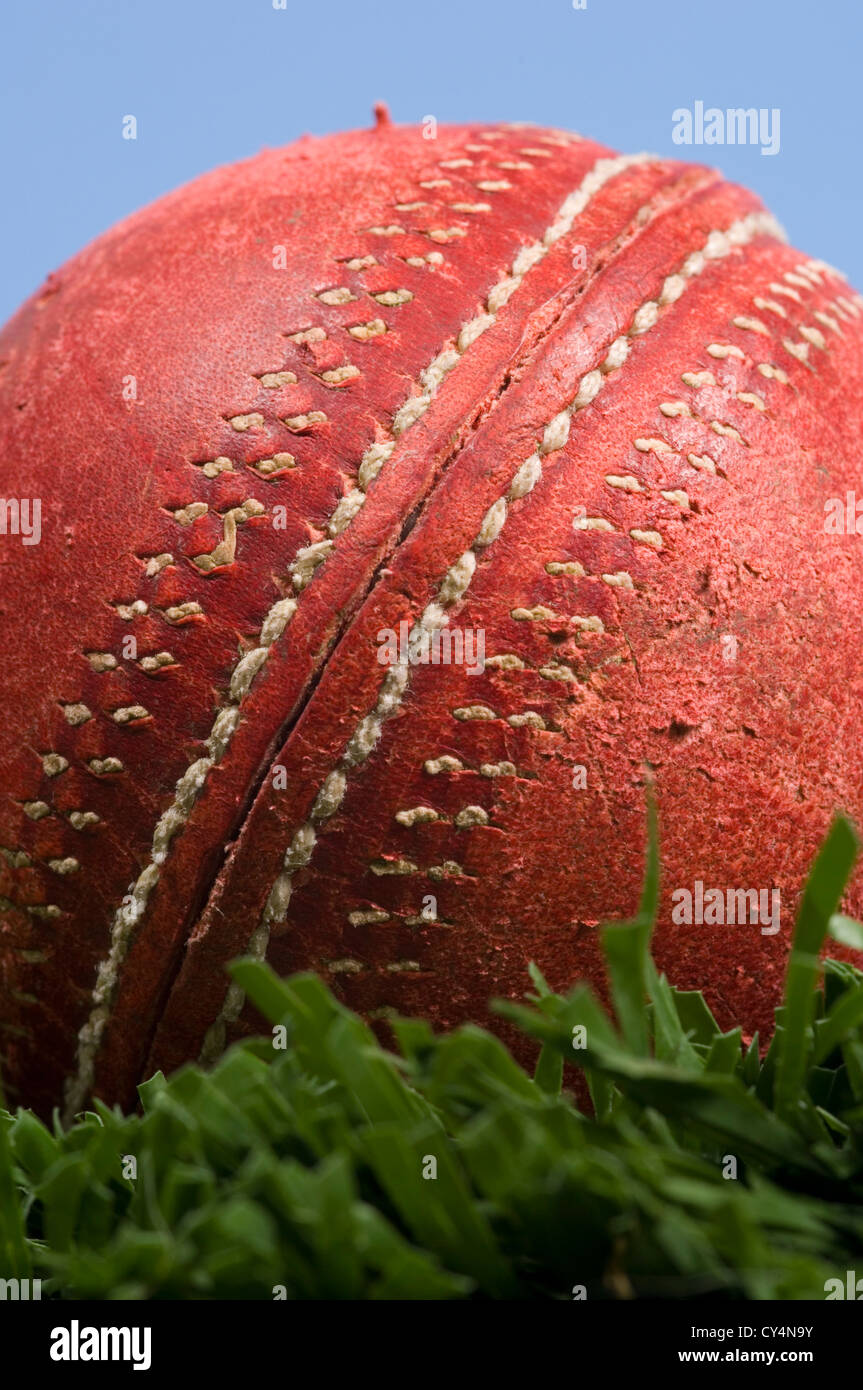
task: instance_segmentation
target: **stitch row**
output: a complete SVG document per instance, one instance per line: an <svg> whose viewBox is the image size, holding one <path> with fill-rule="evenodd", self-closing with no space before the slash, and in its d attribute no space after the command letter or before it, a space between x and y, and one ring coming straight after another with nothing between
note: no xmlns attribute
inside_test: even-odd
<svg viewBox="0 0 863 1390"><path fill-rule="evenodd" d="M238 726L241 703L297 609L297 598L277 600L264 619L257 646L241 657L230 678L229 703L219 711L206 743L207 755L194 761L176 784L174 801L161 817L154 832L150 858L113 920L109 955L99 964L89 1016L79 1033L75 1077L68 1089L68 1105L72 1110L82 1104L91 1086L96 1056L107 1021L119 974L137 925L144 914L175 835L185 825L213 767L221 760ZM529 272L572 227L576 219L605 184L631 166L652 161L652 155L640 154L598 159L575 190L568 195L540 240L521 248L510 269L489 292L484 309L463 325L454 346L440 351L419 376L422 393L408 398L394 417L387 441L373 443L363 455L358 473L360 486L340 500L327 526L333 539L345 529L366 501L366 491L396 448L397 439L425 414L442 383L471 345L487 330ZM299 549L290 567L299 593L312 579L318 564L325 560L334 543L332 539Z"/></svg>
<svg viewBox="0 0 863 1390"><path fill-rule="evenodd" d="M572 416L593 402L609 376L620 369L628 357L632 339L647 333L659 320L661 309L678 301L690 281L701 273L711 261L722 258L760 234L785 239L781 229L770 214L754 213L734 222L726 231L712 230L701 249L690 253L677 273L666 277L657 300L647 300L635 313L628 332L611 343L602 364L582 378L572 402L546 425L539 447L519 466L505 494L488 510L474 543L449 569L410 635L407 658L392 666L382 684L376 706L358 725L337 768L323 781L307 821L296 831L285 854L281 872L272 887L259 924L247 946L247 954L265 959L272 924L284 922L290 901L294 874L310 862L316 842L316 828L334 815L345 797L348 775L367 760L380 737L385 722L399 710L410 680L411 652L448 621L448 610L464 597L476 571L478 555L495 541L506 523L512 503L530 494L543 474L543 458L562 449L568 440ZM242 989L232 981L220 1013L208 1030L200 1054L203 1061L213 1060L224 1048L226 1025L237 1020L245 1001Z"/></svg>

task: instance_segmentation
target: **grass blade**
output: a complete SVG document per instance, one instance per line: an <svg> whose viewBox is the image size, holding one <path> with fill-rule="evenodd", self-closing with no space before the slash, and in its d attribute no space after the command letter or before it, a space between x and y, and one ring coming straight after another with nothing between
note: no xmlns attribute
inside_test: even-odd
<svg viewBox="0 0 863 1390"><path fill-rule="evenodd" d="M825 939L831 917L836 913L857 855L858 841L851 824L845 818L837 818L817 856L806 885L794 934L786 978L783 1028L779 1042L775 1080L775 1102L777 1113L791 1123L799 1118L806 1074L813 1053L815 992L819 968L818 955Z"/></svg>

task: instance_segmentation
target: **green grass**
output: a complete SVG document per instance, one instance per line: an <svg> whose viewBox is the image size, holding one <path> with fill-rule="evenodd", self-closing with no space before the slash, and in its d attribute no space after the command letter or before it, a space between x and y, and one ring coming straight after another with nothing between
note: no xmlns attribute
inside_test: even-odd
<svg viewBox="0 0 863 1390"><path fill-rule="evenodd" d="M722 1034L700 994L677 990L656 972L649 946L658 893L658 857L653 824L643 895L637 918L602 929L614 1011L609 1015L584 984L564 998L553 994L535 969L529 1003L496 1006L542 1046L534 1077L527 1075L494 1036L474 1026L435 1036L423 1021L395 1021L396 1053L383 1050L370 1030L310 974L281 981L263 964L241 959L232 973L268 1020L284 1027L284 1049L270 1035L236 1047L208 1074L193 1065L140 1087L142 1113L126 1117L100 1104L64 1133L56 1118L50 1130L30 1112L0 1112L0 1277L42 1277L44 1295L85 1298L273 1298L277 1286L294 1299L570 1299L578 1285L591 1297L824 1298L824 1283L863 1263L863 974L847 964L818 958L828 937L863 950L863 927L837 913L858 845L848 822L836 821L808 879L773 1038L763 1059L756 1039L744 1049L739 1028ZM583 1067L594 1107L584 1114L566 1089L565 1062ZM135 1156L137 1177L123 1177L125 1156Z"/></svg>

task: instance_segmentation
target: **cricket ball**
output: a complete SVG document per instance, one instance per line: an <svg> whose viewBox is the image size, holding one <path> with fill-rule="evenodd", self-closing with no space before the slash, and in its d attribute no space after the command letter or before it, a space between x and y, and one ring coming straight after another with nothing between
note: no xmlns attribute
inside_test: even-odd
<svg viewBox="0 0 863 1390"><path fill-rule="evenodd" d="M284 973L311 968L369 1020L421 1014L438 1027L488 1019L489 998L524 994L531 959L560 991L585 978L604 988L597 925L635 910L644 869L646 778L654 780L660 816L663 896L655 941L658 964L679 987L702 989L722 1024L769 1030L781 987L794 911L807 868L837 809L863 822L862 495L863 301L830 266L792 249L759 200L706 167L614 152L572 134L517 125L395 128L381 109L374 129L299 142L206 175L118 225L52 275L0 334L0 536L3 708L0 724L0 1050L7 1101L75 1113L94 1095L128 1105L153 1070L217 1056L226 1043L261 1025L225 969L248 952ZM863 907L859 875L846 908Z"/></svg>

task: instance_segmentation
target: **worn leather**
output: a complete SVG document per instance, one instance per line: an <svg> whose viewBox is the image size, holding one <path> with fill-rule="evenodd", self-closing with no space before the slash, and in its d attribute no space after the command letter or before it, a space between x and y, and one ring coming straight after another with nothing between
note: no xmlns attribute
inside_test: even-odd
<svg viewBox="0 0 863 1390"><path fill-rule="evenodd" d="M392 1010L425 1015L437 1026L488 1018L489 998L522 995L531 959L560 990L585 977L603 988L597 924L635 909L644 866L646 778L657 786L663 869L657 959L678 986L703 989L723 1024L770 1030L804 872L837 807L863 820L860 537L824 531L824 501L863 486L858 444L863 395L859 301L842 281L765 231L702 268L641 334L632 318L709 238L761 206L710 170L654 159L610 177L447 370L424 414L394 437L399 408L422 392L422 372L487 305L489 293L608 150L551 132L501 127L440 128L434 141L380 119L375 130L300 143L208 175L122 223L76 257L22 308L0 336L0 495L43 499L42 543L0 536L4 645L0 828L0 1025L7 1097L48 1110L68 1086L119 906L150 861L154 829L190 765L203 758L219 709L238 708L239 724L171 840L103 1003L93 1090L128 1105L141 1078L198 1055L226 1000L226 963L249 948L288 848L380 691L379 632L418 620L537 444L617 338L630 334L628 358L572 418L567 443L546 455L534 490L507 504L506 521L448 616L450 627L483 631L487 656L518 658L471 676L462 665L418 666L368 758L350 771L339 807L315 826L316 844L265 947L276 970L317 969L349 1005L380 1021ZM699 880L710 886L781 890L782 931L672 924L671 892ZM370 445L390 439L395 449L299 594L290 570L299 549L321 542ZM274 604L293 595L298 607L237 704L231 677ZM225 560L226 512L257 502L237 525L233 557ZM361 341L347 330L379 319L387 330ZM254 464L289 452L295 462L264 474ZM228 1039L261 1024L245 1007ZM49 777L41 760L54 752L69 766ZM445 756L462 767L431 774L424 764ZM687 385L682 373L711 373L715 384ZM344 304L318 298L342 286L351 292ZM63 707L81 705L90 716L71 724ZM846 906L863 907L859 875ZM544 724L507 721L532 710ZM404 824L412 807L437 814ZM416 921L430 895L436 918ZM114 757L123 771L93 770Z"/></svg>

